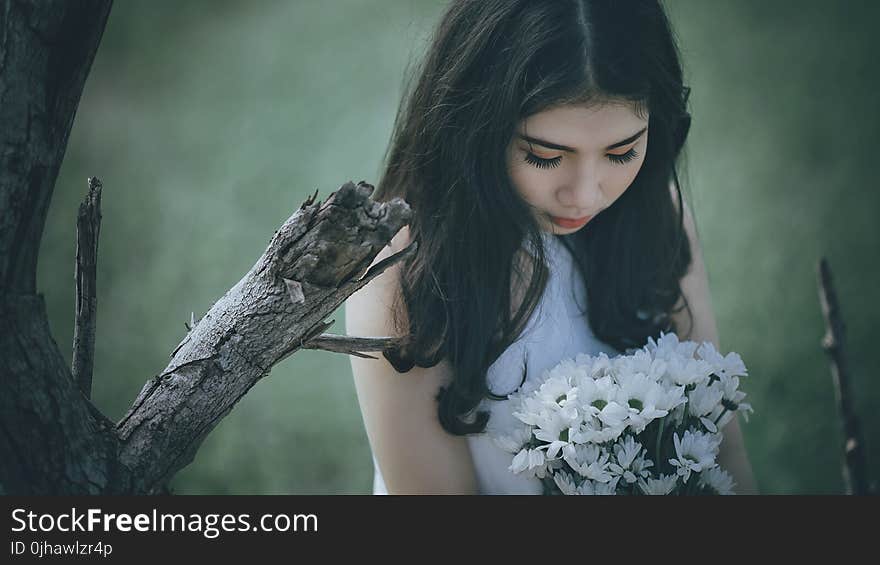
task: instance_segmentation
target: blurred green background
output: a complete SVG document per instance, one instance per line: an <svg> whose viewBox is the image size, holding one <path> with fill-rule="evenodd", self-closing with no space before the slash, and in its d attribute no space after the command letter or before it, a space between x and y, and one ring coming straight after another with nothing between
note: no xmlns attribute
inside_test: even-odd
<svg viewBox="0 0 880 565"><path fill-rule="evenodd" d="M421 0L244 1L116 2L83 95L46 224L37 282L47 301L53 333L63 354L69 359L73 332L75 217L90 175L104 180L94 395L95 403L114 420L121 417L147 378L163 369L192 312L201 315L255 263L273 233L316 187L321 200L347 180L377 181L408 61L420 54L446 2ZM816 285L816 262L822 254L831 260L848 329L848 350L857 408L862 419L872 480L880 478L880 388L871 359L870 333L877 318L880 283L877 216L880 200L872 172L873 152L880 146L876 97L878 63L872 48L880 4L872 2L672 0L666 3L681 46L694 116L685 167L711 284L722 349L740 351L752 375L742 383L756 411L743 431L762 493L841 493L842 434L828 363L819 343L824 332ZM370 493L373 468L346 356L303 350L275 367L207 438L195 459L170 484L176 493L260 494ZM344 333L343 308L338 309L332 333Z"/></svg>

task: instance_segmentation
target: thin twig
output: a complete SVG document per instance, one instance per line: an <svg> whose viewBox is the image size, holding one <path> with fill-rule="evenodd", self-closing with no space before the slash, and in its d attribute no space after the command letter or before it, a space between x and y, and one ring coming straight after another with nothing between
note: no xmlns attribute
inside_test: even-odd
<svg viewBox="0 0 880 565"><path fill-rule="evenodd" d="M399 338L386 337L368 338L336 335L334 334L322 334L305 343L303 348L308 349L315 349L347 354L365 358L376 359L376 357L362 353L367 351L374 352L380 352L399 344Z"/></svg>
<svg viewBox="0 0 880 565"><path fill-rule="evenodd" d="M73 342L72 376L86 398L91 398L91 389L94 361L94 352L97 302L96 297L96 268L101 216L100 208L102 184L98 177L90 177L88 181L88 194L80 205L77 218L75 275L76 287L75 322Z"/></svg>
<svg viewBox="0 0 880 565"><path fill-rule="evenodd" d="M826 333L822 341L822 347L831 359L831 369L845 436L845 464L843 469L844 483L847 494L863 495L869 493L867 467L861 431L861 426L854 407L849 386L850 380L844 349L845 327L833 283L830 267L826 259L821 257L818 265L819 293L822 310L826 325Z"/></svg>

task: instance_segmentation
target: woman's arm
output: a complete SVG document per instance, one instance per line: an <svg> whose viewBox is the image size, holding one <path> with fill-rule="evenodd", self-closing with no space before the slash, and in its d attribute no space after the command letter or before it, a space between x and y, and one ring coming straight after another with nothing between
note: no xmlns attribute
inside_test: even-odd
<svg viewBox="0 0 880 565"><path fill-rule="evenodd" d="M452 369L446 360L428 369L416 367L405 373L398 373L381 354L377 360L350 356L357 395L367 435L389 494L477 494L477 481L466 437L448 434L438 421L436 396L440 387L451 382ZM399 292L399 262L388 269L346 300L346 331L348 335L363 337L380 337L397 335L391 321L393 300ZM409 245L408 227L404 227L376 257L373 264Z"/></svg>
<svg viewBox="0 0 880 565"><path fill-rule="evenodd" d="M681 280L682 293L687 299L693 315L693 327L686 308L672 315L673 321L682 334L679 339L699 342L709 341L721 352L716 322L712 307L707 275L693 217L686 202L684 202L685 214L684 223L691 247L692 261L689 271ZM731 474L736 484L734 491L738 494L758 494L757 486L747 454L737 416L732 419L722 430L723 439L718 458L718 462L722 468ZM673 200L678 210L677 196L673 189ZM684 301L680 300L675 309L683 305Z"/></svg>

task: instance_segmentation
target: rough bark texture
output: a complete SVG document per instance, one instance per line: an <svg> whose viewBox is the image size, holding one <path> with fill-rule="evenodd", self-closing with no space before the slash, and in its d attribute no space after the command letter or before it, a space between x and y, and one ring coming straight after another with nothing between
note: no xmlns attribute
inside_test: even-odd
<svg viewBox="0 0 880 565"><path fill-rule="evenodd" d="M119 459L135 476L137 491L155 492L190 461L204 438L258 380L267 375L271 367L323 332L327 325L323 320L378 272L374 270L361 279L357 277L410 217L409 207L399 198L383 205L369 200L371 185L346 183L324 203L306 203L274 235L267 250L248 273L198 320L175 351L167 368L147 382L130 410L117 425L122 446Z"/></svg>
<svg viewBox="0 0 880 565"><path fill-rule="evenodd" d="M166 369L148 381L120 423L110 422L90 401L84 375L79 386L52 339L43 298L36 293L36 266L44 222L83 87L110 11L110 0L0 1L0 494L147 494L164 492L172 475L191 461L201 442L243 395L279 361L303 347L341 351L375 347L379 341L320 335L330 325L323 320L351 294L415 250L416 243L366 270L376 255L411 217L410 208L399 198L382 204L371 200L371 185L346 183L323 203L311 197L281 226L251 270L196 323L173 353ZM92 343L86 338L80 349L83 358L72 363L79 375L91 374ZM88 244L97 253L97 228ZM86 303L80 313L95 315ZM86 283L77 292L90 296Z"/></svg>
<svg viewBox="0 0 880 565"><path fill-rule="evenodd" d="M27 2L7 0L0 3L0 463L0 491L11 493L97 493L117 478L115 436L107 422L82 395L51 336L43 297L35 294L37 258L45 219L80 97L110 10L111 1L72 2L60 1Z"/></svg>
<svg viewBox="0 0 880 565"><path fill-rule="evenodd" d="M74 326L72 370L74 380L87 398L91 398L91 389L94 360L94 351L96 324L97 296L97 276L96 269L101 217L100 206L102 184L96 176L89 179L89 189L85 199L79 208L76 230L76 257L74 278L76 283L75 322Z"/></svg>

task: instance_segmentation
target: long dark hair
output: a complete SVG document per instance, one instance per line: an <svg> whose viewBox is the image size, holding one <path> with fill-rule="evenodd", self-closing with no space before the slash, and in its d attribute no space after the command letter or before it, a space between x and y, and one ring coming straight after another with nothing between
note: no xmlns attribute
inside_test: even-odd
<svg viewBox="0 0 880 565"><path fill-rule="evenodd" d="M619 199L582 230L561 238L574 256L587 287L588 321L596 337L620 351L640 347L663 331L676 331L669 315L682 295L679 283L692 258L681 216L674 208L669 185L674 184L680 210L682 201L676 164L691 123L677 47L663 6L653 0L454 0L438 24L429 49L408 87L397 115L383 173L373 197L382 202L398 195L409 202L414 213L409 230L419 249L401 268L401 302L395 306L395 322L404 338L400 347L384 354L400 373L415 366L430 367L447 358L454 372L453 382L438 392L440 422L447 432L458 435L484 431L489 413L474 411L483 398L492 398L486 382L487 369L508 345L517 339L542 294L547 278L540 228L525 201L515 192L506 169L506 150L520 119L561 104L624 100L649 113L649 139L645 159L636 178ZM516 257L524 241L532 244L539 268L524 271ZM521 305L512 313L511 278L526 288Z"/></svg>

